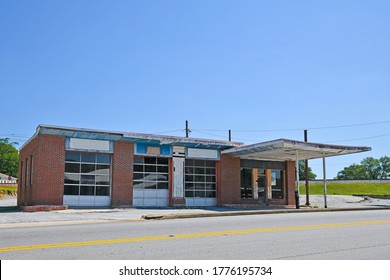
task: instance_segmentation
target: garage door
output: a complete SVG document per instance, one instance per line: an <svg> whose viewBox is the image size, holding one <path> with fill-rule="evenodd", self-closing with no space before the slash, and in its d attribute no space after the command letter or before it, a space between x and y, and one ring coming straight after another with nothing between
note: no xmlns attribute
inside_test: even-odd
<svg viewBox="0 0 390 280"><path fill-rule="evenodd" d="M135 156L134 159L133 191L133 206L138 207L167 207L169 204L169 162L168 158L150 157Z"/></svg>
<svg viewBox="0 0 390 280"><path fill-rule="evenodd" d="M216 165L215 161L205 160L199 160L185 159L185 190L186 206L217 206L216 185Z"/></svg>
<svg viewBox="0 0 390 280"><path fill-rule="evenodd" d="M63 204L70 206L83 206L90 207L94 206L103 207L111 206L111 154L92 153L74 152L67 151L65 158L65 171Z"/></svg>

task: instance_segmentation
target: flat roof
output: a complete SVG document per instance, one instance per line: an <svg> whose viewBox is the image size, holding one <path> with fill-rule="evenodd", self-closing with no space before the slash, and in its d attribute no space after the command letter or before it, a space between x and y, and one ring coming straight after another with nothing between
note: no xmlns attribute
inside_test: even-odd
<svg viewBox="0 0 390 280"><path fill-rule="evenodd" d="M305 160L349 154L371 151L371 147L357 146L347 146L323 144L284 139L275 140L232 148L222 151L222 153L233 157L239 157L243 159L265 160L274 161L288 161Z"/></svg>
<svg viewBox="0 0 390 280"><path fill-rule="evenodd" d="M203 148L224 149L243 145L244 143L219 140L180 137L140 133L126 132L113 131L79 128L68 127L48 125L38 125L36 132L33 137L22 146L21 149L33 138L38 134L55 135L78 138L102 140L119 140L132 142L158 144L163 145L165 144L186 146L188 147Z"/></svg>

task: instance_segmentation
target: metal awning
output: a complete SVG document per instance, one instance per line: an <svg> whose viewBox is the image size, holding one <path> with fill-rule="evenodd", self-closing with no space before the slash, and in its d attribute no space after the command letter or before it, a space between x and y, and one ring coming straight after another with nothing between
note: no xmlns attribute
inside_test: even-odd
<svg viewBox="0 0 390 280"><path fill-rule="evenodd" d="M274 161L288 161L305 160L328 157L370 151L371 147L357 146L347 146L323 144L284 139L279 139L270 141L237 147L232 148L222 151L222 154L226 154L233 157L239 157L243 159L265 160Z"/></svg>

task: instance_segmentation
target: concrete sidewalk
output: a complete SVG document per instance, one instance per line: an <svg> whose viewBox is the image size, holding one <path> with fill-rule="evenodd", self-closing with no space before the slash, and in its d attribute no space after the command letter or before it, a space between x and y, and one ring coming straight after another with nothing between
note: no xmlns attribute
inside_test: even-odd
<svg viewBox="0 0 390 280"><path fill-rule="evenodd" d="M43 226L59 224L63 225L68 224L102 223L117 222L121 221L126 222L136 222L154 219L169 219L210 217L244 215L274 214L281 213L311 212L326 211L343 211L362 210L385 209L390 209L390 200L376 199L360 197L344 196L328 196L328 209L323 208L323 196L310 196L311 207L304 207L305 197L301 196L300 200L301 204L301 209L282 209L268 208L250 209L223 207L185 209L168 208L160 209L153 208L149 209L132 208L120 209L122 208L108 209L70 209L58 211L38 212L4 211L0 213L0 228L32 226L34 222L34 226ZM11 197L0 199L0 208L16 206L16 199Z"/></svg>

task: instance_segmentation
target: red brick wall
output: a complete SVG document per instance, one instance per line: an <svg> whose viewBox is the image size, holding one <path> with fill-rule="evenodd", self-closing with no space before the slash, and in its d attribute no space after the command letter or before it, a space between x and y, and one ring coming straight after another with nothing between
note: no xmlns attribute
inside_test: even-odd
<svg viewBox="0 0 390 280"><path fill-rule="evenodd" d="M112 160L112 206L117 207L121 206L124 207L128 207L132 206L133 190L133 166L134 148L134 144L129 142L119 141L115 141L114 148L114 152Z"/></svg>
<svg viewBox="0 0 390 280"><path fill-rule="evenodd" d="M295 162L293 161L287 161L286 164L286 190L287 201L287 205L295 205L295 191L296 177L296 173Z"/></svg>
<svg viewBox="0 0 390 280"><path fill-rule="evenodd" d="M219 192L220 196L219 201L221 205L228 204L239 204L241 201L240 178L240 158L236 158L225 155L221 155L220 166L220 183L221 181Z"/></svg>
<svg viewBox="0 0 390 280"><path fill-rule="evenodd" d="M21 162L23 162L23 169L19 177L18 198L17 202L19 206L28 205L37 205L41 204L50 205L62 205L63 201L64 172L65 164L65 137L48 135L38 135L33 139L20 151L19 173L21 169ZM33 163L32 182L30 182L31 156L33 157ZM26 158L28 158L28 175L26 179Z"/></svg>

